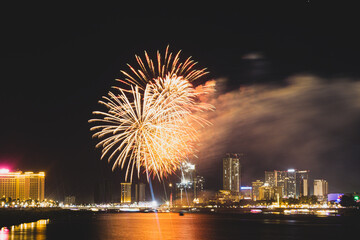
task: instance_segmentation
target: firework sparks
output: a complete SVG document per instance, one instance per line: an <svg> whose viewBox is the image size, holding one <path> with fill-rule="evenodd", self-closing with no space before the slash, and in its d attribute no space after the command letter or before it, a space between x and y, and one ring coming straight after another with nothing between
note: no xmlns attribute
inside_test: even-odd
<svg viewBox="0 0 360 240"><path fill-rule="evenodd" d="M117 167L126 168L125 180L130 176L132 181L134 169L138 171L138 178L142 167L147 172L147 178L151 175L156 176L160 179L174 172L189 156L193 156L196 150L194 146L197 140L196 127L210 124L206 120L196 115L196 113L212 109L211 105L201 102L199 96L206 94L205 90L200 91L194 88L191 82L206 74L205 69L199 70L192 69L196 63L189 58L183 64L179 60L180 51L173 57L172 53L168 53L168 47L163 59L158 51L156 67L145 51L146 66L140 57L136 56L140 69L136 70L129 65L132 75L122 71L126 78L118 81L125 83L126 88L114 87L118 93L110 92L99 102L107 107L108 112L95 111L94 114L103 117L89 121L99 123L90 129L97 132L92 136L101 139L96 147L102 147L102 159L107 155L109 162L114 160L113 170Z"/></svg>

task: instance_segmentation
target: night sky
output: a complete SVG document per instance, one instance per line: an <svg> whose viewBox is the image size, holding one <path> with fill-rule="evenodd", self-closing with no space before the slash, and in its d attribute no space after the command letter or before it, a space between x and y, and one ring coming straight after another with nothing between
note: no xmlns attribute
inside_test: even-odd
<svg viewBox="0 0 360 240"><path fill-rule="evenodd" d="M115 78L123 78L119 70L127 70L126 62L136 66L134 54L142 55L145 49L153 56L158 49L163 52L168 44L173 52L182 51L182 59L192 56L200 68L207 67L210 73L200 80L198 85L210 80L216 80L217 92L209 101L218 109L207 116L214 125L201 131L201 141L199 159L192 160L197 164L198 173L205 176L208 189L216 190L222 187L221 158L228 152L241 152L247 154L243 164L244 185L263 177L265 170L284 170L290 168L311 170L311 177L328 179L330 192L349 192L360 191L360 72L359 63L360 49L358 29L359 18L353 6L335 5L317 5L312 1L298 1L289 5L279 4L229 5L195 6L189 5L175 6L126 6L101 8L97 6L76 7L72 6L4 6L0 18L1 31L0 144L0 167L8 167L14 170L46 172L46 197L62 200L65 195L75 195L80 202L92 202L101 183L112 182L115 187L125 176L119 169L112 173L111 166L105 161L100 161L100 151L95 149L96 142L91 136L89 120L94 110L105 110L96 102L116 84ZM163 185L154 179L155 188L161 189Z"/></svg>

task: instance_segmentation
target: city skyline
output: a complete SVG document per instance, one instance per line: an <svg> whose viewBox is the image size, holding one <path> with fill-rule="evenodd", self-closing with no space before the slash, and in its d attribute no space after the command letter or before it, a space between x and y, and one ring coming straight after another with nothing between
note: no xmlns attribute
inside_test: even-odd
<svg viewBox="0 0 360 240"><path fill-rule="evenodd" d="M344 14L337 5L325 11L325 6L304 2L281 5L281 12L272 6L261 12L258 6L246 8L213 6L208 9L173 9L169 11L161 7L152 12L148 10L111 9L101 12L97 10L81 11L71 8L46 11L10 8L2 15L3 35L2 53L0 57L2 85L0 89L0 107L2 115L0 122L0 168L6 167L12 170L44 171L47 175L48 197L59 199L76 194L78 202L89 202L94 200L95 192L105 192L106 188L124 181L124 173L118 169L113 172L105 159L100 161L101 152L96 149L88 121L92 112L100 107L97 102L121 76L120 72L136 62L135 54L143 56L144 49L153 57L157 50L164 51L168 44L173 52L181 51L182 60L191 56L201 68L207 68L209 75L193 84L197 86L213 79L216 84L216 93L210 100L217 110L208 115L211 126L199 132L198 158L194 157L189 160L196 165L208 188L215 190L222 187L222 157L229 152L246 152L247 158L243 164L244 175L242 181L247 184L263 175L265 170L298 168L310 170L312 175L328 181L331 192L352 192L360 190L360 149L359 124L360 120L359 95L359 38L356 32L356 14ZM145 22L162 24L158 31L143 26ZM164 186L157 180L152 180L155 191L161 192ZM174 175L164 181L173 183L178 176ZM134 179L134 183L147 181L143 175L140 180Z"/></svg>
<svg viewBox="0 0 360 240"><path fill-rule="evenodd" d="M222 174L223 174L222 187L214 190L221 191L227 190L240 196L244 195L244 191L250 190L250 194L254 196L252 191L259 192L258 187L279 187L280 194L281 198L298 198L302 196L322 196L330 193L335 194L335 192L329 192L327 179L320 179L316 176L309 177L310 170L299 170L295 169L264 171L263 177L259 179L252 177L249 179L253 179L250 184L241 184L241 176L247 174L241 171L241 159L244 159L244 153L227 153L222 160L223 165ZM203 193L211 191L215 189L205 187L206 180L196 169L196 165L188 162L182 164L181 177L168 185L170 189L174 186L174 192L171 190L159 193L155 194L155 199L162 199L162 201L178 201L186 196L186 199L196 199L201 198ZM113 186L108 186L96 196L94 194L94 203L112 203L119 202L123 204L138 202L150 201L154 200L150 195L150 190L148 184L140 182L136 183L126 182L120 182L118 188ZM20 190L11 190L15 193L9 195L9 190L12 186L9 185L12 178L17 177L17 178L27 176L39 176L44 178L45 173L40 171L37 175L32 172L26 172L22 175L22 171L12 172L8 169L0 168L0 193L5 197L18 198L21 200L31 199L34 194L41 194L38 200L42 201L46 197L44 189L45 181L42 179L42 190L38 192L29 195L29 190L27 190L28 198L13 195ZM76 194L65 196L64 199L54 199L60 202L67 201L75 202ZM349 194L349 192L339 191L336 194L342 193ZM17 183L14 187L19 188Z"/></svg>

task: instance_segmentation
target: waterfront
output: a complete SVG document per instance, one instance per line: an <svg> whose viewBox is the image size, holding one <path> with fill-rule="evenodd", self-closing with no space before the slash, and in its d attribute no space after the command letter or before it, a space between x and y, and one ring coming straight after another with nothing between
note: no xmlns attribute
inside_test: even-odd
<svg viewBox="0 0 360 240"><path fill-rule="evenodd" d="M296 215L254 214L219 214L185 213L183 217L176 213L96 213L89 215L72 215L68 217L13 226L3 229L0 234L0 240L25 239L87 239L91 240L100 239L183 239L189 240L196 239L290 239L338 239L356 234L360 225L360 216L330 216Z"/></svg>

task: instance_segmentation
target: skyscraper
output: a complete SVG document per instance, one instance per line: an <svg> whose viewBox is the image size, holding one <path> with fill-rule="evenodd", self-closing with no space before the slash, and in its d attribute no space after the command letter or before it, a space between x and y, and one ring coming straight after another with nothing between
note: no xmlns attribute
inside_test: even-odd
<svg viewBox="0 0 360 240"><path fill-rule="evenodd" d="M135 185L135 202L139 203L140 202L144 202L145 200L145 184L143 183L139 183Z"/></svg>
<svg viewBox="0 0 360 240"><path fill-rule="evenodd" d="M203 176L196 176L194 179L194 198L198 198L202 195L201 194L204 190L204 188L205 180Z"/></svg>
<svg viewBox="0 0 360 240"><path fill-rule="evenodd" d="M265 171L265 183L269 184L267 185L271 187L272 187L276 186L275 171Z"/></svg>
<svg viewBox="0 0 360 240"><path fill-rule="evenodd" d="M273 187L277 187L278 191L280 188L281 192L281 195L284 196L286 195L285 192L287 184L288 176L288 175L287 171L281 171L275 170L273 171L265 171L265 183L269 185L267 186Z"/></svg>
<svg viewBox="0 0 360 240"><path fill-rule="evenodd" d="M37 173L29 172L22 173L21 171L15 172L11 172L6 169L0 169L0 197L9 197L13 199L25 200L30 199L41 201L45 200L44 199L45 193L45 173L41 172Z"/></svg>
<svg viewBox="0 0 360 240"><path fill-rule="evenodd" d="M240 191L241 181L241 173L240 154L227 154L227 157L223 158L223 189L225 190L229 190L234 192L238 192Z"/></svg>
<svg viewBox="0 0 360 240"><path fill-rule="evenodd" d="M314 194L318 199L320 201L324 201L322 200L327 199L328 189L328 182L326 180L322 179L315 179L314 182Z"/></svg>
<svg viewBox="0 0 360 240"><path fill-rule="evenodd" d="M274 171L275 177L275 186L281 189L281 195L284 196L285 194L285 180L287 176L287 172L285 171L280 171L276 170Z"/></svg>
<svg viewBox="0 0 360 240"><path fill-rule="evenodd" d="M272 171L265 171L265 182L268 186L273 187L277 187L277 192L278 190L280 195L289 198L294 198L302 196L306 196L309 195L309 170L304 170L300 171L293 169L289 169L286 171L280 171L276 170Z"/></svg>
<svg viewBox="0 0 360 240"><path fill-rule="evenodd" d="M308 182L309 176L309 170L304 170L300 171L296 171L296 194L298 197L307 196L309 195L309 186Z"/></svg>
<svg viewBox="0 0 360 240"><path fill-rule="evenodd" d="M287 172L287 177L285 179L285 195L290 198L295 198L296 196L296 170L294 169L288 169Z"/></svg>
<svg viewBox="0 0 360 240"><path fill-rule="evenodd" d="M131 183L121 183L121 203L131 203Z"/></svg>
<svg viewBox="0 0 360 240"><path fill-rule="evenodd" d="M256 182L252 182L252 198L254 201L259 200L259 188L264 185L264 182L263 182L259 180L254 181Z"/></svg>

